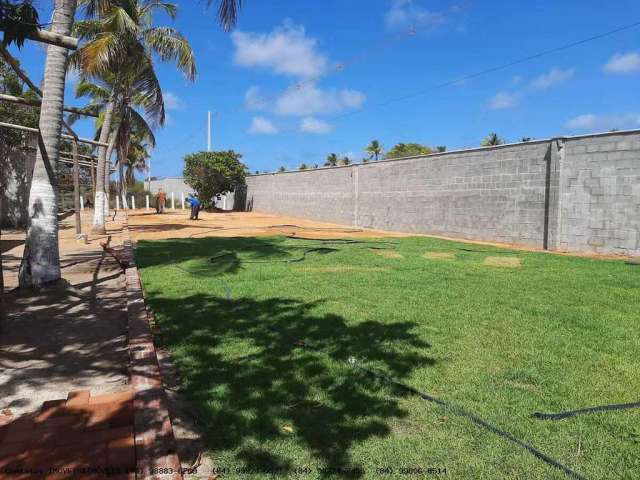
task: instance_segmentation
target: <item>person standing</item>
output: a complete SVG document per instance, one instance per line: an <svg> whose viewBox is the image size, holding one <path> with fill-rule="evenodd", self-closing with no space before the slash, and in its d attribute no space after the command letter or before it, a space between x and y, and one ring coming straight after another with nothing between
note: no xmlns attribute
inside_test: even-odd
<svg viewBox="0 0 640 480"><path fill-rule="evenodd" d="M191 213L190 220L198 220L198 215L202 204L195 194L191 194L187 197L186 201L190 204L191 208Z"/></svg>
<svg viewBox="0 0 640 480"><path fill-rule="evenodd" d="M166 195L162 188L161 187L156 195L156 207L157 213L164 213L165 206L166 202Z"/></svg>

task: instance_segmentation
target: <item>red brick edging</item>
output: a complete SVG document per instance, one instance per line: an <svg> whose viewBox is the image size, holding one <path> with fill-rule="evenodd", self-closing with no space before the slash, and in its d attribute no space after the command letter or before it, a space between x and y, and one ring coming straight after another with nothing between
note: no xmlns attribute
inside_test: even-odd
<svg viewBox="0 0 640 480"><path fill-rule="evenodd" d="M129 235L128 222L126 218L122 226L126 239L124 243L124 253L129 263L125 271L126 283L131 384L135 393L134 402L134 430L135 434L137 479L181 480L180 463L176 450L176 444L169 414L167 398L163 388L159 366L144 300L141 284L134 258L132 242Z"/></svg>

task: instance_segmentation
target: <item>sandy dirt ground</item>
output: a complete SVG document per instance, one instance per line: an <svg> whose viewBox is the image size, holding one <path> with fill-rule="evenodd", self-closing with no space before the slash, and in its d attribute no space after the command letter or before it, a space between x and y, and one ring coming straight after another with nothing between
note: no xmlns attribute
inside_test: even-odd
<svg viewBox="0 0 640 480"><path fill-rule="evenodd" d="M250 212L201 212L197 221L189 220L189 211L177 209L161 214L139 210L129 214L129 224L132 240L153 240L169 238L235 237L290 235L302 238L344 238L401 237L405 234L357 228L336 224L284 216Z"/></svg>
<svg viewBox="0 0 640 480"><path fill-rule="evenodd" d="M1 243L6 289L5 301L6 319L0 327L0 410L7 408L15 415L35 410L46 400L64 399L71 390L90 390L92 395L119 391L128 384L128 367L126 299L124 277L121 268L111 256L105 255L99 243L107 240L107 236L89 236L89 244L79 244L75 237L74 218L72 214L61 219L59 238L63 281L34 290L16 290L18 269L24 246L24 232L4 231ZM121 222L124 217L120 215L107 225L113 246L122 244ZM82 217L84 230L90 230L92 212L86 211Z"/></svg>

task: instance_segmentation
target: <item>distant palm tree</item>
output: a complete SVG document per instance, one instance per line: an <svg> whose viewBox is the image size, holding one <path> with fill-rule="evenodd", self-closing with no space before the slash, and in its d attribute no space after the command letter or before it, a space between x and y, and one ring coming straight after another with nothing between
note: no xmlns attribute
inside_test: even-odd
<svg viewBox="0 0 640 480"><path fill-rule="evenodd" d="M381 145L378 140L372 140L369 145L365 148L365 151L370 154L370 155L369 159L373 158L376 161L378 161L378 157L383 153L383 149Z"/></svg>
<svg viewBox="0 0 640 480"><path fill-rule="evenodd" d="M306 163L302 163L298 168L300 170L304 170L308 169L308 165L307 167Z"/></svg>
<svg viewBox="0 0 640 480"><path fill-rule="evenodd" d="M339 160L338 164L341 166L346 166L350 164L351 163L350 159L346 156L345 156Z"/></svg>
<svg viewBox="0 0 640 480"><path fill-rule="evenodd" d="M151 139L143 133L140 133L135 130L131 132L127 163L121 165L125 172L124 178L127 185L132 186L135 184L134 170L144 174L147 170L147 161L150 157L150 151L155 145L155 141ZM126 195L126 189L123 194Z"/></svg>
<svg viewBox="0 0 640 480"><path fill-rule="evenodd" d="M481 146L494 146L501 145L505 143L505 141L499 137L496 133L491 133L482 141Z"/></svg>
<svg viewBox="0 0 640 480"><path fill-rule="evenodd" d="M283 166L280 166L278 170L278 172L285 172L286 170L287 169Z"/></svg>
<svg viewBox="0 0 640 480"><path fill-rule="evenodd" d="M68 51L63 47L50 45L47 49L44 74L43 95L40 109L39 128L40 133L35 163L32 172L31 184L28 200L28 223L23 256L19 270L19 285L25 288L61 279L58 236L58 207L54 166L58 164L60 138L63 116L65 80L68 58ZM55 0L51 32L62 35L69 35L72 29L76 7L76 0Z"/></svg>
<svg viewBox="0 0 640 480"><path fill-rule="evenodd" d="M324 166L328 166L332 167L338 165L338 158L337 154L333 153L331 153L326 157L326 161L324 165Z"/></svg>
<svg viewBox="0 0 640 480"><path fill-rule="evenodd" d="M520 140L520 142L525 143L530 141L533 139L530 137L522 137Z"/></svg>

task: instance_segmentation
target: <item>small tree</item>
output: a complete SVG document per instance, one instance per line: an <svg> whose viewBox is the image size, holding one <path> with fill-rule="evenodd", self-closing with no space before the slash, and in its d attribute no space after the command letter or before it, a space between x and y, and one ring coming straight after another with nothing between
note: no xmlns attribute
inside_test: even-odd
<svg viewBox="0 0 640 480"><path fill-rule="evenodd" d="M520 142L524 143L529 142L532 140L532 137L522 137L520 140Z"/></svg>
<svg viewBox="0 0 640 480"><path fill-rule="evenodd" d="M278 170L278 172L285 172L286 170L287 169L283 166L280 166Z"/></svg>
<svg viewBox="0 0 640 480"><path fill-rule="evenodd" d="M442 145L435 147L437 152L441 153L446 152L447 148L446 146Z"/></svg>
<svg viewBox="0 0 640 480"><path fill-rule="evenodd" d="M337 165L338 163L338 158L337 154L333 153L331 153L326 157L326 161L324 165L324 166L328 166L332 167Z"/></svg>
<svg viewBox="0 0 640 480"><path fill-rule="evenodd" d="M506 142L497 135L497 134L492 132L481 142L481 146L494 146L501 145L505 143Z"/></svg>
<svg viewBox="0 0 640 480"><path fill-rule="evenodd" d="M413 156L424 155L432 153L432 149L430 147L417 143L398 143L390 150L386 154L385 158L399 158Z"/></svg>
<svg viewBox="0 0 640 480"><path fill-rule="evenodd" d="M350 164L351 163L350 159L346 156L345 156L339 160L338 164L341 166L346 166Z"/></svg>
<svg viewBox="0 0 640 480"><path fill-rule="evenodd" d="M302 163L298 168L300 169L298 170L304 170L308 169L308 167L306 163Z"/></svg>
<svg viewBox="0 0 640 480"><path fill-rule="evenodd" d="M232 150L227 151L202 151L184 156L185 165L183 175L186 183L195 190L200 198L206 205L210 205L216 196L233 191L239 186L244 184L247 168L240 160L242 156Z"/></svg>

